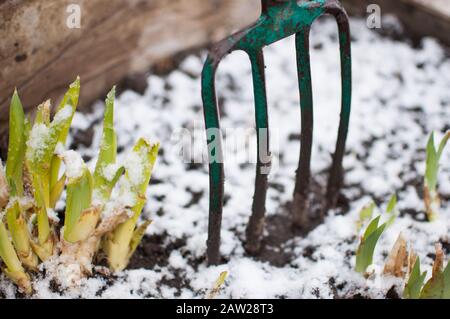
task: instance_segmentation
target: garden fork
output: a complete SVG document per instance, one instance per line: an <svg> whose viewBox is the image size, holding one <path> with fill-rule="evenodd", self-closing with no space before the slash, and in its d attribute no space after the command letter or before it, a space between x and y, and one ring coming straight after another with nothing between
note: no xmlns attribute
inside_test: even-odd
<svg viewBox="0 0 450 319"><path fill-rule="evenodd" d="M206 60L202 74L202 95L207 133L209 160L210 192L208 237L207 244L207 258L209 264L220 264L220 234L224 194L224 166L219 114L215 86L215 74L220 61L228 54L236 50L243 50L249 55L252 70L258 150L254 196L251 215L246 232L246 250L253 255L258 252L264 227L265 203L268 184L268 174L271 164L270 157L267 102L265 80L263 48L288 36L296 34L296 49L301 111L301 148L291 212L294 224L303 227L308 223L309 197L311 171L310 167L313 129L313 102L309 47L309 34L312 23L319 17L325 14L331 14L336 18L339 31L342 87L340 123L336 147L328 180L325 209L335 207L342 184L343 174L342 165L348 129L351 106L351 43L348 16L338 0L262 0L262 14L255 24L230 36L213 47Z"/></svg>

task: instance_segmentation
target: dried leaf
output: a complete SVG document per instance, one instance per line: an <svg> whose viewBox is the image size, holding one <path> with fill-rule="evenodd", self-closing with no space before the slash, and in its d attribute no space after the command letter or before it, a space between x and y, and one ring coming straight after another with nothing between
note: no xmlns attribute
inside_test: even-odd
<svg viewBox="0 0 450 319"><path fill-rule="evenodd" d="M435 260L433 264L432 275L435 276L441 272L442 272L442 270L444 262L444 252L442 248L442 244L438 243L436 243L435 246L436 255Z"/></svg>
<svg viewBox="0 0 450 319"><path fill-rule="evenodd" d="M417 254L414 252L413 248L411 248L409 253L408 262L408 274L411 274L412 270L413 272L413 267L414 267L416 262L418 258Z"/></svg>
<svg viewBox="0 0 450 319"><path fill-rule="evenodd" d="M391 275L396 277L403 278L405 275L404 267L407 266L408 262L407 243L402 234L400 234L391 251L389 255L386 263L384 269L384 274Z"/></svg>

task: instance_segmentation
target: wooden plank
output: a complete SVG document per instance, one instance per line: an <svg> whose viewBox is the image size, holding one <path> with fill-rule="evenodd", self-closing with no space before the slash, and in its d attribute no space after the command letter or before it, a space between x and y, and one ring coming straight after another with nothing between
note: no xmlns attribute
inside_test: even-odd
<svg viewBox="0 0 450 319"><path fill-rule="evenodd" d="M448 0L400 0L406 3L411 3L415 4L422 9L431 13L439 16L443 18L444 19L450 19L450 1Z"/></svg>
<svg viewBox="0 0 450 319"><path fill-rule="evenodd" d="M382 10L382 14L393 14L397 16L405 28L406 31L413 39L418 40L425 36L430 36L438 39L445 45L450 46L450 12L450 0L341 0L349 13L349 14L363 16L367 15L367 6L371 4L378 4Z"/></svg>

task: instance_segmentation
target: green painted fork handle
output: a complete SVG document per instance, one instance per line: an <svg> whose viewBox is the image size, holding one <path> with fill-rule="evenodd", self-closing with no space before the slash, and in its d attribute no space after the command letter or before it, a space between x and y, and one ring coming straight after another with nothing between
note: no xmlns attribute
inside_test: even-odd
<svg viewBox="0 0 450 319"><path fill-rule="evenodd" d="M209 152L210 190L209 219L207 249L208 264L220 264L220 232L222 216L224 191L224 169L219 114L216 96L215 83L216 70L223 57L235 50L243 50L249 55L252 67L255 97L255 111L257 128L266 128L264 137L258 129L258 142L267 137L267 145L258 143L258 150L266 151L269 155L267 102L264 79L264 67L262 48L290 35L296 34L297 53L299 73L299 87L301 94L302 126L302 148L300 158L300 165L296 179L296 190L294 195L307 193L309 185L312 138L312 117L313 107L311 81L309 67L309 46L307 46L310 26L320 16L327 13L335 16L338 22L341 53L342 95L341 117L337 142L327 189L327 207L334 205L342 182L342 163L348 129L351 99L351 67L350 34L347 15L338 0L316 0L299 2L290 0L283 3L272 0L267 0L260 18L254 25L231 36L215 45L206 60L202 74L202 94ZM252 207L252 214L247 230L247 249L254 253L258 249L264 222L267 176L262 176L260 168L264 166L263 160L258 156L254 203Z"/></svg>

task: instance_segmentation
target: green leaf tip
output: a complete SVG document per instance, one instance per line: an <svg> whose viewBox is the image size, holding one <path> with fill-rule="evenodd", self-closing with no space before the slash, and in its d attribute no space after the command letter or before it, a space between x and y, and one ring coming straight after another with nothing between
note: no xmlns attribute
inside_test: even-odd
<svg viewBox="0 0 450 319"><path fill-rule="evenodd" d="M436 150L434 138L434 132L431 133L426 147L426 166L424 178L424 201L427 214L428 220L432 221L432 220L436 219L439 214L440 203L440 199L439 194L437 189L439 166L439 162L443 152L450 138L450 131L447 131L439 144L438 150Z"/></svg>
<svg viewBox="0 0 450 319"><path fill-rule="evenodd" d="M23 167L26 145L26 131L25 116L22 104L16 89L10 102L9 127L8 157L6 164L6 177L10 188L13 196L21 196L23 193Z"/></svg>
<svg viewBox="0 0 450 319"><path fill-rule="evenodd" d="M405 287L404 291L403 296L406 299L419 299L421 291L427 272L421 272L420 267L420 259L421 258L417 257L415 263Z"/></svg>
<svg viewBox="0 0 450 319"><path fill-rule="evenodd" d="M373 256L376 245L379 239L387 226L386 223L378 227L380 216L378 216L369 224L362 238L359 246L356 253L356 271L360 273L365 273L368 266L372 264Z"/></svg>

